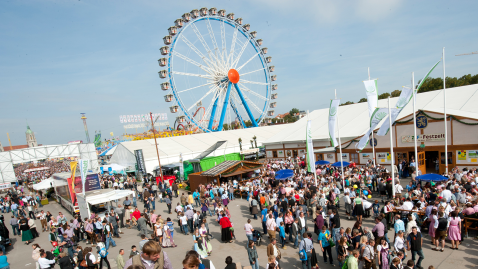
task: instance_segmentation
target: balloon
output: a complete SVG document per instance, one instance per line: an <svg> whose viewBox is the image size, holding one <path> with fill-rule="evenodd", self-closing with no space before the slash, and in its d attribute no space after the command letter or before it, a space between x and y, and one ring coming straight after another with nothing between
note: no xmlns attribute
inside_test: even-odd
<svg viewBox="0 0 478 269"><path fill-rule="evenodd" d="M366 197L368 195L368 191L366 190L364 190L363 193Z"/></svg>
<svg viewBox="0 0 478 269"><path fill-rule="evenodd" d="M371 198L373 197L370 195L368 195L369 200Z"/></svg>
<svg viewBox="0 0 478 269"><path fill-rule="evenodd" d="M357 189L358 188L357 185L352 186L355 188L353 189Z"/></svg>

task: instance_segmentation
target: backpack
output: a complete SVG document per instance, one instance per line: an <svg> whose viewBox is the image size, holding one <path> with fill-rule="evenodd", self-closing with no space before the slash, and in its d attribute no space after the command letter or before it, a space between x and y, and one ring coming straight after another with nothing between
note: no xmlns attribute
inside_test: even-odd
<svg viewBox="0 0 478 269"><path fill-rule="evenodd" d="M301 261L306 261L308 257L307 258L307 254L304 248L303 250L299 251L299 257Z"/></svg>

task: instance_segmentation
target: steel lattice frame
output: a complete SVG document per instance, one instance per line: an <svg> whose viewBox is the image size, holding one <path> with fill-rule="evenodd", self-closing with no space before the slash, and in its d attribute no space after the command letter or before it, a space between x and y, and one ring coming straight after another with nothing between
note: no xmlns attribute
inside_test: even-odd
<svg viewBox="0 0 478 269"><path fill-rule="evenodd" d="M272 90L277 88L277 84L273 89L271 74L272 70L267 63L271 61L264 56L268 49L263 50L258 41L243 25L228 17L208 14L193 18L183 26L177 29L177 33L173 35L169 48L167 67L167 80L171 88L170 91L174 97L176 103L185 117L185 121L193 124L205 132L218 131L222 130L224 118L228 112L226 110L230 109L229 116L234 113L241 124L245 128L244 116L250 119L254 127L258 126L267 115L271 104ZM200 103L208 96L212 96L211 102L205 110L207 125L197 122L190 110L194 107L194 103L189 109L182 100L181 93L201 87L209 87L207 93L195 102ZM242 76L257 72L263 72L264 80L259 82L242 79L237 83L232 83L227 79L229 69L235 69L239 71L249 64L252 60L256 61L256 58L260 60L261 68L240 75ZM193 76L208 79L207 83L199 85L180 91L176 85L176 75ZM174 64L175 56L203 70L207 74L197 74L175 71ZM175 50L177 45L182 40L203 62L199 63ZM197 43L201 43L206 53L202 53L183 33L188 29L193 30L197 38ZM211 23L219 23L221 30L221 48L219 48ZM251 47L255 52L253 56L239 66L238 65L247 47L252 52ZM252 84L264 86L265 90L264 96L248 88L245 84ZM233 36L228 54L226 34L226 27L233 27ZM222 110L217 130L213 130L212 126L215 120L217 106L221 106ZM202 35L196 25L201 22L206 22L208 33ZM262 109L248 97L261 98L260 103L264 103ZM241 45L237 37L240 33L246 40ZM204 36L210 37L213 48L209 47L208 42L205 41ZM239 111L241 104L246 113L242 115ZM236 56L236 44L242 47ZM250 107L256 111L254 116Z"/></svg>
<svg viewBox="0 0 478 269"><path fill-rule="evenodd" d="M41 146L32 148L28 148L9 151L4 152L0 152L0 182L15 182L16 180L13 164L23 163L52 158L58 158L77 157L81 159L86 159L90 160L89 168L94 172L98 172L98 163L97 154L93 143L86 144L75 144L55 145Z"/></svg>

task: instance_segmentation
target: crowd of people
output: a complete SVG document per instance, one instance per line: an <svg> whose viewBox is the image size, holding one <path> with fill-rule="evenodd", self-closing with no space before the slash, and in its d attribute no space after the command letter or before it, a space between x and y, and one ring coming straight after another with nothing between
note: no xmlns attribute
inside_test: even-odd
<svg viewBox="0 0 478 269"><path fill-rule="evenodd" d="M18 181L27 183L31 183L43 180L48 178L55 173L69 172L71 168L68 161L57 159L49 159L42 161L15 165L14 171L16 177ZM27 171L32 170L34 171Z"/></svg>
<svg viewBox="0 0 478 269"><path fill-rule="evenodd" d="M48 211L42 211L41 194L31 193L21 185L0 198L1 212L12 214L9 223L15 236L20 236L25 244L31 244L39 234L35 221L40 220L42 232L49 232L49 242L34 242L32 256L38 268L45 269L57 262L61 268L102 268L104 263L111 269L108 251L117 245L116 240L120 240L124 229L137 229L141 236L139 244L131 246L130 255L125 257L125 249L119 249L115 261L119 268L133 268L142 264L148 268L174 268L164 249L177 247L174 236L191 236L192 251L188 251L183 261L183 268L215 268L208 256L213 255L214 239L209 229L210 222L217 222L223 243L234 243L236 239L234 221L240 221L240 217L233 215L228 207L235 199L234 194L240 194L248 200L250 217L244 224L248 262L255 269L264 263L267 269L281 269L281 251L291 247L298 250L298 257L304 269L318 268L321 264L320 253L324 263L346 269L379 268L383 269L422 268L424 239L428 238L433 250L445 252L446 239L450 241L450 251L458 250L463 239L462 235L464 218L478 215L478 206L476 201L478 177L476 169L471 170L454 168L449 172L448 180L440 182L422 182L413 177L408 185L400 184L402 173L392 180L388 170L378 165L344 167L343 176L340 168L325 166L317 167L317 179L305 170L305 162L299 158L290 158L283 161L266 161L257 177L249 181L223 180L215 184L202 184L195 190L179 193L178 185L160 182L149 176L138 182L129 176L101 175L102 188L131 189L135 194L104 215L76 216L70 219L60 212L55 216ZM275 173L283 169L293 169L294 176L286 180L275 180ZM260 258L256 247L265 241L267 245L267 257ZM352 227L343 227L340 221L345 218L356 220ZM227 268L236 268L232 257L228 256L225 261ZM169 217L161 217L159 207L166 205ZM255 229L251 219L260 219L263 229ZM371 218L374 225L371 229L362 226L367 218ZM5 259L5 255L0 255L0 266ZM86 243L86 247L80 247L80 242ZM0 244L3 254L6 249ZM173 198L177 200L173 206Z"/></svg>

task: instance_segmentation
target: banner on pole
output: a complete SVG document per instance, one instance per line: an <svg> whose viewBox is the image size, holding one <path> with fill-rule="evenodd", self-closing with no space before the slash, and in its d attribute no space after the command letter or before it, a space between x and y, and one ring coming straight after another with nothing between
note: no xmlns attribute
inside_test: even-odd
<svg viewBox="0 0 478 269"><path fill-rule="evenodd" d="M135 158L136 156L137 170L141 173L146 173L146 171L142 149L138 149L140 150L134 150Z"/></svg>
<svg viewBox="0 0 478 269"><path fill-rule="evenodd" d="M363 81L365 86L367 98L369 114L370 119L371 118L373 113L374 112L376 107L378 107L378 93L377 78L373 80Z"/></svg>
<svg viewBox="0 0 478 269"><path fill-rule="evenodd" d="M355 146L358 151L361 151L368 144L369 138L369 137L372 132L384 118L388 116L388 108L376 108L370 120L370 127L369 129Z"/></svg>
<svg viewBox="0 0 478 269"><path fill-rule="evenodd" d="M315 157L313 148L313 144L311 130L311 120L309 120L307 121L306 132L306 138L307 160L308 172L313 172L315 168Z"/></svg>
<svg viewBox="0 0 478 269"><path fill-rule="evenodd" d="M329 135L332 146L332 147L336 147L338 144L336 136L335 127L336 129L336 123L338 108L340 101L339 99L335 99L331 101L329 109L329 119L328 123L329 131Z"/></svg>
<svg viewBox="0 0 478 269"><path fill-rule="evenodd" d="M420 83L417 88L416 91L417 92L428 77L435 68L441 61L441 60L437 62L429 71L426 75L420 82Z"/></svg>
<svg viewBox="0 0 478 269"><path fill-rule="evenodd" d="M391 108L391 112L392 124L393 125L397 118L400 113L403 109L409 102L411 99L413 95L413 90L409 88L403 88L400 95L398 100L394 108ZM378 136L383 136L387 134L389 130L390 124L390 117L387 117L387 118L377 133Z"/></svg>
<svg viewBox="0 0 478 269"><path fill-rule="evenodd" d="M72 187L72 191L74 194L75 184L75 175L78 162L74 161L72 162L70 162L71 174Z"/></svg>
<svg viewBox="0 0 478 269"><path fill-rule="evenodd" d="M80 169L80 173L82 184L82 190L83 196L85 193L85 186L86 178L88 170L89 160L85 159L80 159L79 161Z"/></svg>

